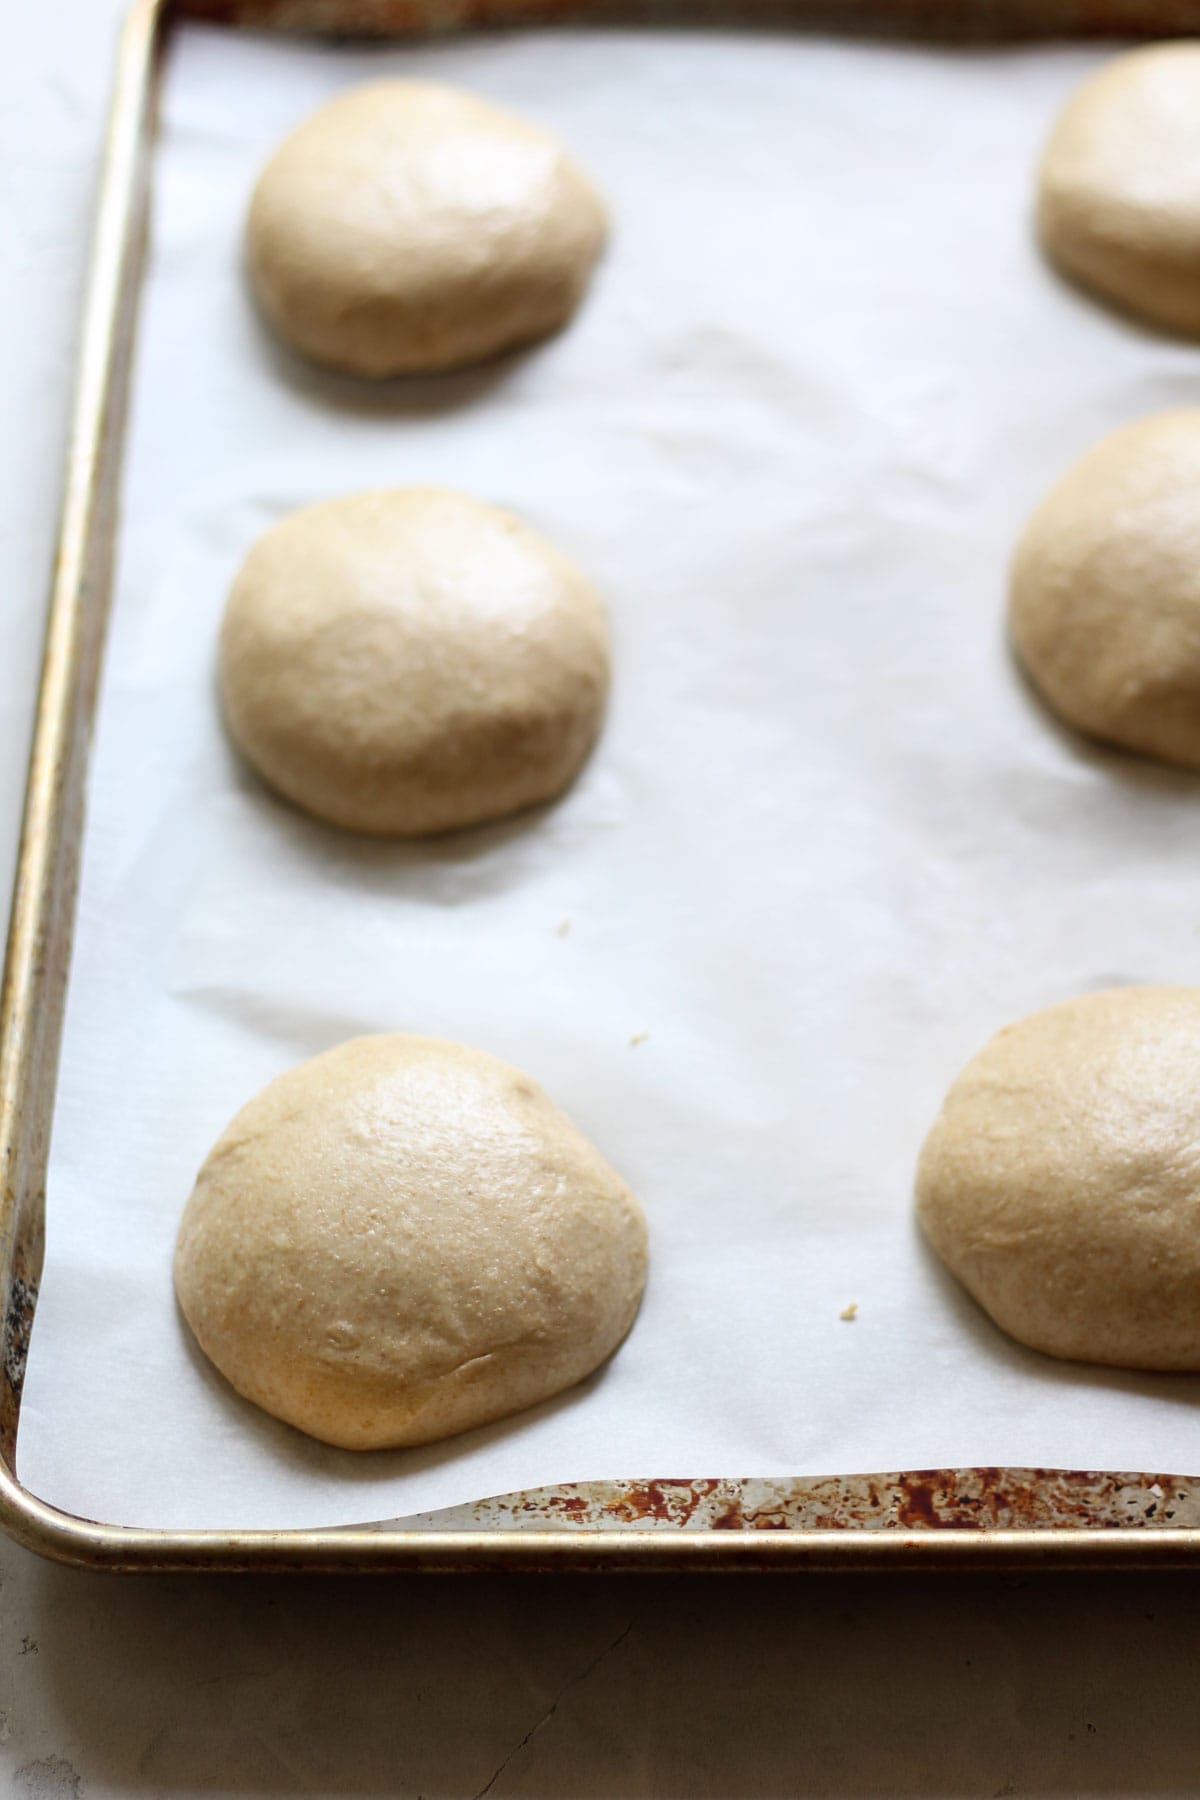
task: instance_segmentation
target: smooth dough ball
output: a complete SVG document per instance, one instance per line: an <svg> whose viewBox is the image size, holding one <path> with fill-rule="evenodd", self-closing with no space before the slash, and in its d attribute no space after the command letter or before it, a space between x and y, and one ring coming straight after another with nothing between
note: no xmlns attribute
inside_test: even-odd
<svg viewBox="0 0 1200 1800"><path fill-rule="evenodd" d="M1025 1344L1058 1357L1140 1369L1200 1370L1200 1113L1197 1074L1200 1033L1200 988L1130 987L1086 995L1043 1010L998 1033L955 1081L922 1151L917 1176L918 1215L932 1247L1000 1327Z"/></svg>
<svg viewBox="0 0 1200 1800"><path fill-rule="evenodd" d="M371 492L310 506L282 520L253 546L232 587L220 636L219 673L226 718L234 740L270 786L325 821L365 833L403 836L442 832L505 816L558 795L574 777L598 735L610 680L605 607L577 567L510 513L447 490L418 488Z"/></svg>
<svg viewBox="0 0 1200 1800"><path fill-rule="evenodd" d="M577 307L606 236L605 210L591 185L549 132L470 95L433 83L390 79L352 90L323 106L288 137L263 170L252 199L246 228L246 258L252 288L267 319L295 349L319 362L369 378L457 368L538 339L562 327Z"/></svg>
<svg viewBox="0 0 1200 1800"><path fill-rule="evenodd" d="M1154 323L1182 333L1200 335L1200 42L1179 42L1139 49L1117 57L1081 86L1059 116L1045 151L1040 171L1038 221L1043 247L1061 269L1105 298Z"/></svg>
<svg viewBox="0 0 1200 1800"><path fill-rule="evenodd" d="M621 1180L528 1076L481 1051L426 1038L392 1035L354 1039L276 1078L238 1113L205 1161L183 1215L176 1248L175 1283L182 1310L203 1350L238 1391L271 1414L330 1444L358 1449L422 1444L507 1416L579 1382L613 1352L632 1326L646 1275L646 1228L641 1208Z"/></svg>
<svg viewBox="0 0 1200 1800"><path fill-rule="evenodd" d="M1087 735L1172 763L1200 767L1200 409L1158 415L1118 431L1101 441L1067 472L1032 516L1018 544L1011 576L1009 617L1013 644L1035 687L1062 719Z"/></svg>

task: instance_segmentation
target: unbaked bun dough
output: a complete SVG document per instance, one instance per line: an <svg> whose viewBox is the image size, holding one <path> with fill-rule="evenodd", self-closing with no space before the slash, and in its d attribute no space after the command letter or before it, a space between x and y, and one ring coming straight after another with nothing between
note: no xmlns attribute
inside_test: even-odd
<svg viewBox="0 0 1200 1800"><path fill-rule="evenodd" d="M1024 1343L1058 1357L1143 1369L1200 1370L1200 988L1130 987L1087 995L1051 1007L1001 1031L965 1069L952 1087L921 1154L917 1179L918 1216L933 1247L999 1326Z"/></svg>
<svg viewBox="0 0 1200 1800"><path fill-rule="evenodd" d="M345 371L373 377L461 367L542 337L563 325L578 305L607 233L603 207L588 181L549 132L470 95L433 83L389 79L343 93L303 122L271 157L254 191L247 222L246 255L251 284L266 317L286 340L306 356Z"/></svg>
<svg viewBox="0 0 1200 1800"><path fill-rule="evenodd" d="M312 505L284 519L254 545L231 589L221 634L219 667L224 706L232 737L265 779L284 796L322 819L367 834L419 835L477 824L553 798L571 781L597 737L610 678L605 607L581 573L568 559L511 514L449 490L416 488L371 492Z"/></svg>
<svg viewBox="0 0 1200 1800"><path fill-rule="evenodd" d="M1013 644L1035 686L1064 720L1089 735L1172 763L1200 767L1200 409L1156 415L1106 437L1068 471L1033 515L1017 547L1010 581L1010 622Z"/></svg>
<svg viewBox="0 0 1200 1800"><path fill-rule="evenodd" d="M397 1035L356 1039L285 1072L241 1110L212 1149L184 1211L176 1249L175 1282L182 1311L204 1351L242 1396L318 1439L353 1449L422 1444L507 1416L577 1383L612 1353L634 1321L646 1273L646 1230L640 1206L620 1179L527 1075L480 1051L426 1038Z"/></svg>
<svg viewBox="0 0 1200 1800"><path fill-rule="evenodd" d="M1181 42L1136 49L1109 62L1073 95L1055 125L1041 165L1038 217L1043 246L1062 270L1111 301L1159 325L1188 334L1200 334L1200 42Z"/></svg>

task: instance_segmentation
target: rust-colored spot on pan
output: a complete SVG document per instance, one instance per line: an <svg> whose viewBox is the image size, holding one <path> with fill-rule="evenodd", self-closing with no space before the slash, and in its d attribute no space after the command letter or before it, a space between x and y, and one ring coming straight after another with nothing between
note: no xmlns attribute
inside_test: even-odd
<svg viewBox="0 0 1200 1800"><path fill-rule="evenodd" d="M739 1532L821 1531L935 1532L1137 1528L1152 1530L1200 1526L1200 1478L1149 1474L982 1467L797 1479L654 1478L637 1481L584 1483L503 1496L422 1516L412 1523L420 1528L559 1528L575 1530L669 1530Z"/></svg>
<svg viewBox="0 0 1200 1800"><path fill-rule="evenodd" d="M295 31L322 35L409 38L481 28L552 25L564 22L625 25L718 24L734 27L804 28L848 33L881 32L946 40L1002 41L1011 38L1084 34L1161 36L1194 33L1200 20L1196 0L960 0L951 7L943 0L173 0L172 10L180 15L255 29Z"/></svg>

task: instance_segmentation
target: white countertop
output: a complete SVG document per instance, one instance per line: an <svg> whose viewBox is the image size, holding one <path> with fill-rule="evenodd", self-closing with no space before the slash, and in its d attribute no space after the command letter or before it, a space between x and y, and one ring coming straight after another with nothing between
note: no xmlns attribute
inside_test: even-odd
<svg viewBox="0 0 1200 1800"><path fill-rule="evenodd" d="M0 1785L27 1800L134 1794L523 1795L760 1795L1133 1796L1200 1793L1200 1709L1196 1696L1199 1584L1182 1578L864 1578L125 1580L59 1571L4 1543L0 1548ZM6 580L0 629L0 884L10 879L58 485L79 290L118 0L46 0L9 11L7 53L0 67L0 429L6 479L0 489Z"/></svg>

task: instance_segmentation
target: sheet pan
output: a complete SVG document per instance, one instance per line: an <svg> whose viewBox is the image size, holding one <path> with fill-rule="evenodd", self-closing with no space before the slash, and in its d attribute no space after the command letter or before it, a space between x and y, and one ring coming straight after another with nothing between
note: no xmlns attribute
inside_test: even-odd
<svg viewBox="0 0 1200 1800"><path fill-rule="evenodd" d="M1196 979L1189 839L1195 784L1081 748L1055 731L1019 687L998 637L1004 554L1025 510L1065 459L1111 424L1200 392L1197 353L1135 332L1054 283L1028 243L1029 162L1053 107L1098 53L1064 47L963 52L800 38L614 30L465 39L419 51L335 49L186 28L169 72L118 559L49 1190L50 1250L24 1404L20 1487L4 1488L12 1528L54 1553L118 1564L695 1560L857 1561L906 1543L919 1558L1032 1554L1030 1540L1064 1558L1191 1553L1188 1481L1120 1470L1200 1467L1192 1384L1051 1366L1000 1340L940 1276L912 1235L907 1192L915 1149L948 1079L995 1024L1064 993L1119 979ZM467 1037L529 1066L630 1176L650 1210L656 1261L644 1318L610 1371L561 1405L438 1451L348 1463L249 1413L189 1355L163 1276L189 1176L229 1111L275 1070L353 1031L399 1027ZM255 531L304 498L393 478L448 480L517 506L587 563L611 597L619 644L615 710L599 754L569 800L532 820L420 850L367 849L309 826L265 796L222 744L211 687L211 643L227 577ZM383 66L380 59L485 90L561 126L609 193L620 228L586 313L554 346L478 375L367 394L292 366L259 333L236 279L236 200L261 153L321 93ZM115 126L6 991L4 1094L10 1174L9 1441L37 1283L36 1227L92 687L98 662L124 353L131 341L154 11L132 16ZM613 1482L613 1470L673 1466L734 1475ZM120 1524L73 1525L50 1508Z"/></svg>

